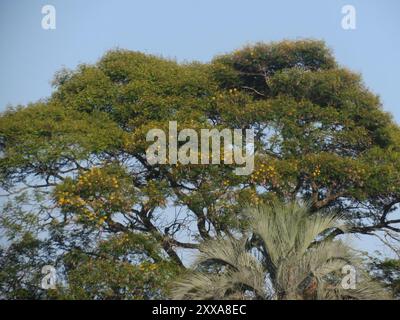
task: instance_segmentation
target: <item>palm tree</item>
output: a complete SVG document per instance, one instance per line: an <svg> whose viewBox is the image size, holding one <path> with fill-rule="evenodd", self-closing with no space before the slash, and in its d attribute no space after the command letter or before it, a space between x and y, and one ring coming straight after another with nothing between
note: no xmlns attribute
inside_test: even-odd
<svg viewBox="0 0 400 320"><path fill-rule="evenodd" d="M297 203L283 204L276 204L245 210L250 225L240 238L219 238L205 242L201 246L192 270L175 283L172 290L172 298L177 299L384 299L389 297L382 287L371 279L363 269L360 255L343 242L329 238L330 232L336 228L342 228L339 218L326 212L310 213L308 207ZM356 271L357 279L355 285L346 286L342 285L345 275L341 272L347 264Z"/></svg>

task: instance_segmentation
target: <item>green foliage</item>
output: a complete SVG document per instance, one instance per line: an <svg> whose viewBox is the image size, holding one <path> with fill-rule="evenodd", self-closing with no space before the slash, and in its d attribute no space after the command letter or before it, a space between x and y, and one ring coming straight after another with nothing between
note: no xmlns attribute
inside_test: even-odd
<svg viewBox="0 0 400 320"><path fill-rule="evenodd" d="M105 241L101 241L96 249L88 253L73 250L65 254L63 263L65 270L65 277L69 287L59 287L54 297L61 299L159 299L165 298L168 292L167 287L168 282L176 275L179 270L175 264L162 257L159 246L153 240L146 236L138 234L123 234Z"/></svg>
<svg viewBox="0 0 400 320"><path fill-rule="evenodd" d="M41 266L46 265L49 260L47 256L42 254L44 243L29 233L25 233L20 239L15 241L7 248L0 248L0 299L44 299L47 295L45 291L41 289L39 285L42 277L41 270Z"/></svg>
<svg viewBox="0 0 400 320"><path fill-rule="evenodd" d="M253 46L248 46L231 54L222 55L214 59L214 73L217 80L224 87L228 87L246 86L255 90L260 93L268 94L269 90L266 86L266 76L270 76L280 71L298 67L307 70L322 70L335 68L336 64L330 52L325 46L323 42L302 40L303 41L285 41L267 44L259 43Z"/></svg>
<svg viewBox="0 0 400 320"><path fill-rule="evenodd" d="M379 281L390 290L395 298L398 299L400 298L400 259L391 259L387 258L382 260L375 259L371 262L370 267L372 273L375 279Z"/></svg>
<svg viewBox="0 0 400 320"><path fill-rule="evenodd" d="M25 195L7 203L0 217L0 229L4 235L0 249L0 297L4 299L146 299L165 298L168 293L168 284L180 271L180 267L166 257L157 241L150 236L139 232L129 232L112 234L105 237L98 233L98 225L85 223L85 229L70 229L72 224L62 222L57 219L40 220L44 217L25 210L21 203L26 203L30 198ZM44 290L40 285L43 277L42 268L46 265L55 266L57 273L57 289ZM37 196L34 200L41 198ZM107 172L116 172L111 170Z"/></svg>
<svg viewBox="0 0 400 320"><path fill-rule="evenodd" d="M179 249L196 249L199 241L237 233L247 224L241 210L244 206L297 199L309 200L314 211L323 208L337 209L350 225L346 232L367 233L390 230L398 232L394 211L400 200L400 131L389 115L383 111L379 98L365 87L360 76L338 65L329 49L321 41L301 40L254 45L217 57L208 63L182 63L156 56L124 50L110 50L96 64L79 66L76 70L63 70L55 75L54 91L50 97L32 104L11 108L0 115L0 187L12 201L19 202L20 211L36 217L40 232L51 240L52 251L58 248L63 252L95 250L98 241L134 232L150 236L177 266L183 267ZM168 121L178 121L179 128L192 128L197 131L203 128L251 128L255 130L256 161L254 173L248 176L235 176L235 165L148 165L144 152L149 144L145 141L146 133L153 128L168 128ZM108 269L112 264L96 262L97 267ZM109 297L102 291L96 288L98 297ZM6 230L19 225L15 224L5 224ZM29 200L17 196L27 192ZM135 269L127 269L136 280ZM85 294L93 298L88 287ZM333 235L344 232L338 228Z"/></svg>

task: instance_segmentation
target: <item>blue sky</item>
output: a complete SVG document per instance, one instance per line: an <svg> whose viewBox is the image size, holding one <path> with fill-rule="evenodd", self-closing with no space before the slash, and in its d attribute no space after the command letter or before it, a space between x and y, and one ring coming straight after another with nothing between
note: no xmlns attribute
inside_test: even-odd
<svg viewBox="0 0 400 320"><path fill-rule="evenodd" d="M50 82L55 72L63 67L74 68L80 63L92 63L98 60L106 50L117 47L157 54L182 61L187 60L209 61L216 54L223 53L253 42L303 38L323 39L331 47L340 63L362 74L366 84L372 91L380 95L385 109L393 114L396 121L400 124L400 92L398 88L400 71L399 55L400 49L400 1L396 0L325 0L279 0L274 1L260 0L203 0L199 1L177 0L162 1L94 0L0 0L0 112L8 105L25 104L48 96L51 92ZM42 15L41 10L46 3L56 7L56 30L44 30L41 26ZM342 6L348 4L356 8L356 30L345 30L341 28Z"/></svg>
<svg viewBox="0 0 400 320"><path fill-rule="evenodd" d="M199 1L173 0L166 1L158 0L137 1L133 0L62 0L0 0L0 111L8 104L23 104L48 96L51 91L50 82L55 72L63 67L74 68L77 64L95 62L108 49L118 47L158 54L181 60L193 60L208 61L216 54L226 52L251 42L303 38L324 39L333 50L340 63L362 74L368 87L381 96L385 109L391 112L399 124L400 120L400 91L398 87L400 71L399 55L400 49L400 1L396 0L344 0L305 0L301 1L291 0L248 0L244 1L228 0L203 0ZM52 4L56 7L57 30L42 30L41 25L41 7L46 4ZM357 30L345 30L341 28L341 7L346 4L351 4L356 8Z"/></svg>

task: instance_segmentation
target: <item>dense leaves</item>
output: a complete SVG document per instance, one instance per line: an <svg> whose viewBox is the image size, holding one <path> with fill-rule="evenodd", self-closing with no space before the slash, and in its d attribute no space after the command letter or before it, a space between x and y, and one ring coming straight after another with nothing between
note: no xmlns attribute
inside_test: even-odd
<svg viewBox="0 0 400 320"><path fill-rule="evenodd" d="M246 221L241 214L243 205L267 203L276 199L287 200L301 198L311 202L313 210L324 208L336 208L350 225L347 232L370 233L378 231L399 232L395 209L400 200L400 129L382 108L379 98L365 87L360 76L337 64L330 50L320 41L300 40L254 45L216 57L209 63L181 63L160 57L124 50L109 51L96 64L79 66L76 70L63 70L55 75L53 94L45 100L7 110L0 117L0 186L10 202L15 202L38 217L42 234L51 239L55 237L65 253L73 249L85 252L86 240L93 241L135 232L151 237L177 266L183 266L181 249L196 249L199 241L234 233L242 228ZM149 144L145 141L146 133L153 128L168 129L168 121L177 121L179 129L225 128L254 129L256 153L255 170L250 176L235 176L235 165L148 165L144 152ZM40 195L34 206L18 197L21 192ZM108 268L109 264L96 261L95 265ZM107 297L96 290L95 296Z"/></svg>

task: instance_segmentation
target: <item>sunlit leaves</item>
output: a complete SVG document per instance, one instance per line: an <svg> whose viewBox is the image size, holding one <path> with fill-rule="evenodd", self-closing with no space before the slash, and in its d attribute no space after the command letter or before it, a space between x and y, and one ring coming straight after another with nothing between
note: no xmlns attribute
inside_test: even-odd
<svg viewBox="0 0 400 320"><path fill-rule="evenodd" d="M134 188L129 178L123 170L118 167L111 166L100 168L95 167L86 172L82 172L77 179L68 178L56 188L55 196L58 206L67 212L76 212L84 221L94 221L101 225L114 214L120 212L127 212L135 203L136 198Z"/></svg>

